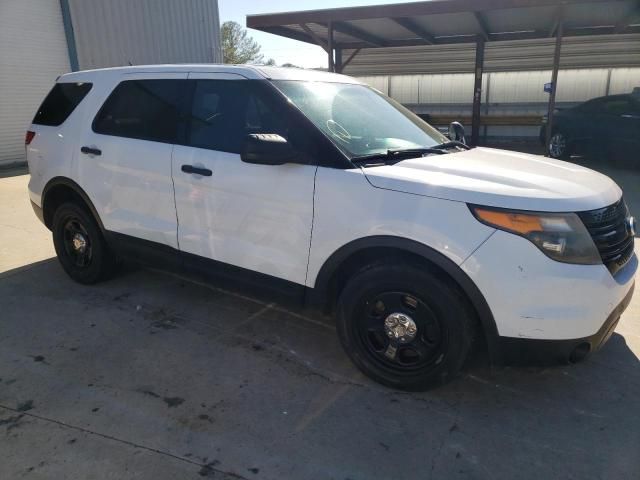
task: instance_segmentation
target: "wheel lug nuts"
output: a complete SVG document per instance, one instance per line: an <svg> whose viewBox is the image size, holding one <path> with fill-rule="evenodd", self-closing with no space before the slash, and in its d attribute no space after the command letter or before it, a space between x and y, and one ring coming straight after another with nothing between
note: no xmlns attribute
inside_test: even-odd
<svg viewBox="0 0 640 480"><path fill-rule="evenodd" d="M413 319L402 313L393 313L387 317L384 322L385 332L388 337L392 339L395 339L401 343L411 342L417 333L417 327Z"/></svg>

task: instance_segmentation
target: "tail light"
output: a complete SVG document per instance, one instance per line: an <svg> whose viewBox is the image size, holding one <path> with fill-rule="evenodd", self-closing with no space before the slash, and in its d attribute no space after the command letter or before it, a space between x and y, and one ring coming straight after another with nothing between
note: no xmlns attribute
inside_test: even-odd
<svg viewBox="0 0 640 480"><path fill-rule="evenodd" d="M32 131L27 131L25 137L25 145L28 146L36 135L36 132Z"/></svg>

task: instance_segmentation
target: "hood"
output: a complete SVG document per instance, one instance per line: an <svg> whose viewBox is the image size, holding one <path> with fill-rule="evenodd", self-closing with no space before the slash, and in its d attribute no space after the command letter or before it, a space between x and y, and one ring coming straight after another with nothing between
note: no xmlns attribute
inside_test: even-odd
<svg viewBox="0 0 640 480"><path fill-rule="evenodd" d="M607 206L619 200L622 194L620 188L607 176L581 166L540 156L489 148L475 148L462 152L405 160L392 165L364 168L364 173L371 184L375 187L426 196L481 205L526 210L556 212L572 212L590 210Z"/></svg>

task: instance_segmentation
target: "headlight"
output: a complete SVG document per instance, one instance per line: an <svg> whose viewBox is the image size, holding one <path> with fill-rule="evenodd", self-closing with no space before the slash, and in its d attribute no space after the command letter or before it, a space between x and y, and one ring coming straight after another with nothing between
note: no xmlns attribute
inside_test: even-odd
<svg viewBox="0 0 640 480"><path fill-rule="evenodd" d="M552 259L560 262L576 264L585 264L589 265L602 263L600 255L589 233L578 216L573 213L543 213L501 209L477 206L470 206L471 211L479 221L491 227L521 236L529 240L535 245L546 255Z"/></svg>

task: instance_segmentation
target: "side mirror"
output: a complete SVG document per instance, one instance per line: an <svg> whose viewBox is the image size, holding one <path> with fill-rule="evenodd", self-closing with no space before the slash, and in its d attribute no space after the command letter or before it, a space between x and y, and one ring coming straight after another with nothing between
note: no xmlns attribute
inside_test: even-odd
<svg viewBox="0 0 640 480"><path fill-rule="evenodd" d="M292 162L297 158L297 154L285 138L277 134L251 134L246 137L245 143L241 152L241 160L247 163L266 165L281 165Z"/></svg>
<svg viewBox="0 0 640 480"><path fill-rule="evenodd" d="M450 123L448 133L450 140L460 142L466 145L465 133L464 126L460 123L456 121Z"/></svg>

